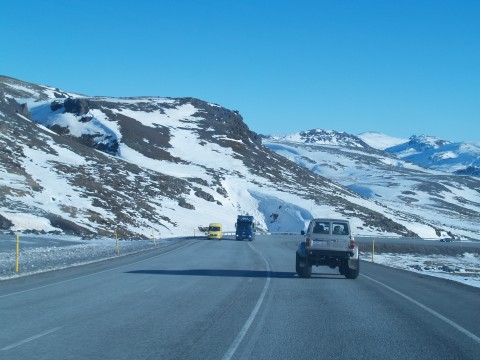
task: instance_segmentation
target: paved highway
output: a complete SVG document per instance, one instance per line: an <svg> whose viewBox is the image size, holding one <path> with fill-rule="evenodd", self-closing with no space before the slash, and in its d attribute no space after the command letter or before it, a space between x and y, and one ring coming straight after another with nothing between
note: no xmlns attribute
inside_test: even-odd
<svg viewBox="0 0 480 360"><path fill-rule="evenodd" d="M0 359L188 359L320 359L480 359L480 313L478 309L480 289L440 279L362 262L360 278L349 281L332 269L317 266L311 279L299 279L294 273L295 248L301 237L283 236L259 236L255 242L239 242L232 240L183 240L163 248L92 264L0 282Z"/></svg>

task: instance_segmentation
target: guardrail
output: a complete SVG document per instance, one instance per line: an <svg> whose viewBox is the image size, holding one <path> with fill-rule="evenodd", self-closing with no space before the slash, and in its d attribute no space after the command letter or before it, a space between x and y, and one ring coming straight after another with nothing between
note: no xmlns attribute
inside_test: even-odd
<svg viewBox="0 0 480 360"><path fill-rule="evenodd" d="M411 237L393 236L373 235L369 235L353 234L356 240L363 241L379 240L380 239L386 241L390 240L393 241L409 242L424 241L432 241L439 242L441 238L429 238ZM301 236L300 231L294 232L289 231L271 232L261 232L257 231L256 235L268 235L273 236L277 235L294 236ZM480 243L480 240L454 240L453 243ZM234 231L223 231L223 236L233 236L237 233ZM207 237L207 231L203 234Z"/></svg>
<svg viewBox="0 0 480 360"><path fill-rule="evenodd" d="M409 237L395 236L373 235L369 235L353 234L354 238L360 240L375 240L380 239L384 240L415 241L440 241L442 238L431 238ZM301 236L300 231L296 232L269 232L263 233L257 232L257 235L288 235L297 236L295 235ZM452 242L458 243L463 242L467 243L471 242L476 243L480 243L480 240L473 239L469 240L453 240Z"/></svg>
<svg viewBox="0 0 480 360"><path fill-rule="evenodd" d="M222 231L222 235L225 236L232 236L236 234L236 232L234 231ZM202 232L201 234L204 236L208 236L208 232Z"/></svg>

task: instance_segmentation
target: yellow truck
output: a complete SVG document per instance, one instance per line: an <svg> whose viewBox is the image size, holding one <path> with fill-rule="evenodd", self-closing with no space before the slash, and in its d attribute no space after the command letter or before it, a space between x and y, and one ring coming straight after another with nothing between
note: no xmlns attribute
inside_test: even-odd
<svg viewBox="0 0 480 360"><path fill-rule="evenodd" d="M219 223L211 223L210 225L209 223L208 233L207 235L208 239L216 239L221 240L223 235L222 232L222 225Z"/></svg>

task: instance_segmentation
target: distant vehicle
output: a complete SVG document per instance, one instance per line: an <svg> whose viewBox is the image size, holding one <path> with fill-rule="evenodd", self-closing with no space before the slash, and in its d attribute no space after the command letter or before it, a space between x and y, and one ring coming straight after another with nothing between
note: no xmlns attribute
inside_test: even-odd
<svg viewBox="0 0 480 360"><path fill-rule="evenodd" d="M221 240L223 236L222 229L222 225L219 223L211 223L210 225L209 223L208 231L207 235L208 239L216 239Z"/></svg>
<svg viewBox="0 0 480 360"><path fill-rule="evenodd" d="M246 215L238 215L236 225L235 223L236 231L236 240L247 240L251 241L255 240L255 233L256 231L254 221L254 217Z"/></svg>
<svg viewBox="0 0 480 360"><path fill-rule="evenodd" d="M440 242L451 242L455 239L449 238L444 238L440 239Z"/></svg>
<svg viewBox="0 0 480 360"><path fill-rule="evenodd" d="M307 229L306 234L303 230L301 235L305 235L305 240L300 243L297 249L296 256L296 271L300 278L311 278L312 266L328 266L332 268L338 267L340 273L349 279L356 279L359 274L359 268L360 264L358 247L355 243L354 238L351 233L349 222L347 220L335 219L312 219Z"/></svg>

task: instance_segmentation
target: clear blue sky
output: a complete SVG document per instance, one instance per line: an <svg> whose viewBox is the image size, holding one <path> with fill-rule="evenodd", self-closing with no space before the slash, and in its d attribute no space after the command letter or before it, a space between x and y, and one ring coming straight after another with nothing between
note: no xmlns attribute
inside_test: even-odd
<svg viewBox="0 0 480 360"><path fill-rule="evenodd" d="M284 134L317 128L358 134L365 131L377 131L398 137L427 134L453 141L480 141L480 0L429 1L415 0L310 0L255 0L218 1L184 0L175 1L73 0L0 0L0 25L1 41L0 74L87 95L196 97L240 112L250 129L261 134Z"/></svg>

